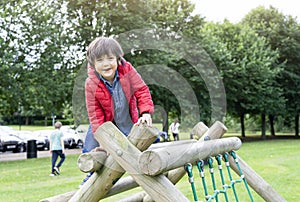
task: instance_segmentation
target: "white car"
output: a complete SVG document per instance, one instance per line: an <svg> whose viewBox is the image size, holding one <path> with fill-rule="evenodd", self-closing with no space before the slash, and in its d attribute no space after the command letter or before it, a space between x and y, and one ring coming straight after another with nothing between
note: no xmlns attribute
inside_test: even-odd
<svg viewBox="0 0 300 202"><path fill-rule="evenodd" d="M44 150L48 148L47 145L47 139L42 136L37 135L37 134L30 131L15 131L14 134L26 142L28 142L30 140L35 140L36 142L36 146L38 150Z"/></svg>
<svg viewBox="0 0 300 202"><path fill-rule="evenodd" d="M82 148L83 146L83 141L79 134L73 129L71 127L67 126L62 126L61 128L61 132L62 131L64 135L64 139L68 141L69 143L69 148Z"/></svg>

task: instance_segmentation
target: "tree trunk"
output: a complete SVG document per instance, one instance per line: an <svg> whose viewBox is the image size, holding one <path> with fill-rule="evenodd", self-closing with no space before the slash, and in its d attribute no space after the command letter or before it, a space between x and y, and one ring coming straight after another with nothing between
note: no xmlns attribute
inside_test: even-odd
<svg viewBox="0 0 300 202"><path fill-rule="evenodd" d="M261 116L261 135L262 139L266 139L266 117L265 113L262 113Z"/></svg>
<svg viewBox="0 0 300 202"><path fill-rule="evenodd" d="M269 115L270 128L271 136L275 136L274 120L274 115Z"/></svg>
<svg viewBox="0 0 300 202"><path fill-rule="evenodd" d="M47 122L48 118L46 115L44 121L44 126L47 126Z"/></svg>
<svg viewBox="0 0 300 202"><path fill-rule="evenodd" d="M299 115L298 113L295 117L295 136L297 136L298 138L299 134Z"/></svg>
<svg viewBox="0 0 300 202"><path fill-rule="evenodd" d="M165 107L166 117L163 117L163 131L167 132L168 134L168 127L169 129L168 125L169 127L168 123L168 119L169 105L168 99L166 99L165 102Z"/></svg>
<svg viewBox="0 0 300 202"><path fill-rule="evenodd" d="M240 115L241 129L241 133L242 137L245 137L245 127L244 118L244 114L242 114Z"/></svg>

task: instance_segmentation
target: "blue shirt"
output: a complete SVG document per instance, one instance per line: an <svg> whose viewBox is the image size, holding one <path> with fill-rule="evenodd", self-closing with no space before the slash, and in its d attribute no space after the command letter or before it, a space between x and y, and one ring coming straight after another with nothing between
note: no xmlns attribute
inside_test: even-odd
<svg viewBox="0 0 300 202"><path fill-rule="evenodd" d="M133 123L130 115L129 108L128 100L126 98L121 85L120 80L118 73L118 71L116 71L115 77L113 82L112 84L105 79L100 75L98 74L100 79L103 81L110 93L113 99L114 105L114 122L124 135L128 136L133 125Z"/></svg>
<svg viewBox="0 0 300 202"><path fill-rule="evenodd" d="M51 134L50 138L51 144L51 148L49 149L54 150L62 150L61 139L63 136L63 132L57 129Z"/></svg>

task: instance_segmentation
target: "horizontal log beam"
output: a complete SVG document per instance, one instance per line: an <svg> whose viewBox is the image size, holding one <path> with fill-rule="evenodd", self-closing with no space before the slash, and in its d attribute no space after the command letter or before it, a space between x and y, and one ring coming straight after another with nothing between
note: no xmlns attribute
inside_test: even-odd
<svg viewBox="0 0 300 202"><path fill-rule="evenodd" d="M77 164L80 170L85 173L98 171L103 166L107 156L106 152L102 151L91 151L93 152L85 153L81 154L78 159L77 162Z"/></svg>
<svg viewBox="0 0 300 202"><path fill-rule="evenodd" d="M193 163L200 159L205 159L210 156L214 156L228 152L232 150L237 150L241 147L242 143L240 139L236 137L229 138L220 139L201 142L193 142L189 144L179 145L175 147L169 147L161 148L153 150L145 151L139 156L139 167L143 173L149 175L154 176L173 169L184 166L187 163Z"/></svg>

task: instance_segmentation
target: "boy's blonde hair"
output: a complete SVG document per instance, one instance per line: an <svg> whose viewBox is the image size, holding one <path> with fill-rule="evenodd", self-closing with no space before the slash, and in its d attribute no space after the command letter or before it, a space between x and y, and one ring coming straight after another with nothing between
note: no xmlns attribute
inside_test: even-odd
<svg viewBox="0 0 300 202"><path fill-rule="evenodd" d="M60 129L62 127L62 123L58 121L58 123L57 121L54 125L55 129Z"/></svg>
<svg viewBox="0 0 300 202"><path fill-rule="evenodd" d="M118 62L124 54L122 49L120 45L115 39L107 37L97 37L96 39L92 41L88 47L86 57L87 55L87 60L89 64L91 64L94 68L94 63L96 59L100 58L101 56L108 55L112 54L117 57Z"/></svg>

